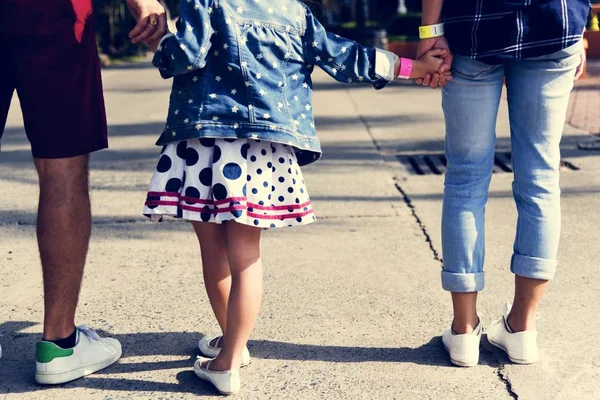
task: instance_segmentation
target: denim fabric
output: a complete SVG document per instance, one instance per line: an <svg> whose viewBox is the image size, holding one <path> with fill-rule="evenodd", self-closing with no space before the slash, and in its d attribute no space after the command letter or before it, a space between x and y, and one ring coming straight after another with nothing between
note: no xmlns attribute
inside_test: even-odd
<svg viewBox="0 0 600 400"><path fill-rule="evenodd" d="M337 80L346 83L368 83L379 89L394 79L394 67L397 57L391 53L362 46L354 42L326 32L305 5L296 0L261 1L249 0L181 0L180 5L181 16L177 33L163 38L152 62L165 78L174 77L167 125L157 145L199 137L222 138L253 138L295 146L300 166L320 158L320 144L316 135L312 107L312 82L310 76L316 64Z"/></svg>
<svg viewBox="0 0 600 400"><path fill-rule="evenodd" d="M518 218L511 269L513 273L528 278L548 280L554 277L560 232L560 190L559 185L560 143L570 94L573 84L574 72L580 61L580 44L547 56L497 65L489 65L467 57L456 56L453 67L454 80L443 90L443 106L446 122L446 144L447 168L443 206L442 227L443 258L442 285L445 290L456 292L474 292L484 289L485 223L485 209L494 162L496 121L504 77L506 82L511 132L512 158L514 172L513 193L518 213Z"/></svg>

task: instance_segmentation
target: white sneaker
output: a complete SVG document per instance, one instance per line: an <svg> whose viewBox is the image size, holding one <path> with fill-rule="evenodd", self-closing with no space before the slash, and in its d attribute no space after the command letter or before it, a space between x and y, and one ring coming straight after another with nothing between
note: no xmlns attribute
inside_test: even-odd
<svg viewBox="0 0 600 400"><path fill-rule="evenodd" d="M466 334L454 334L450 328L443 333L442 341L446 350L449 354L451 363L458 366L465 367L469 367L476 366L479 361L479 348L482 331L482 324L480 320L478 324L474 329L473 332Z"/></svg>
<svg viewBox="0 0 600 400"><path fill-rule="evenodd" d="M217 347L219 343L223 336L217 336L211 337L205 336L198 342L199 349L202 354L211 358L216 358L219 354L221 350L221 347ZM245 346L242 353L241 367L247 367L250 363L250 355L247 346ZM215 340L215 345L210 344Z"/></svg>
<svg viewBox="0 0 600 400"><path fill-rule="evenodd" d="M239 370L219 371L211 371L210 368L211 359L199 357L194 364L194 370L197 376L201 379L212 383L220 394L225 395L232 395L238 393L241 386ZM204 362L207 366L203 366Z"/></svg>
<svg viewBox="0 0 600 400"><path fill-rule="evenodd" d="M36 371L35 378L37 383L50 385L68 382L98 371L113 364L121 357L122 351L121 345L116 339L102 338L92 329L86 326L79 326L77 330L77 336L76 347L69 349L64 349L51 342L41 341L36 344Z"/></svg>
<svg viewBox="0 0 600 400"><path fill-rule="evenodd" d="M530 364L536 362L538 357L537 342L537 331L533 330L513 333L509 331L506 322L511 309L511 302L504 305L504 316L491 324L488 330L487 335L488 341L493 345L505 351L512 362L519 364Z"/></svg>

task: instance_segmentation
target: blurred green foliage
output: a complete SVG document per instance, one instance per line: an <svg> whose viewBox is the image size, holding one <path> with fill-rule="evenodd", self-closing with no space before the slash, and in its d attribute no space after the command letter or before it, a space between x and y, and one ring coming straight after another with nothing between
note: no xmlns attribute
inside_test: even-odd
<svg viewBox="0 0 600 400"><path fill-rule="evenodd" d="M135 21L127 9L126 0L93 0L98 44L101 52L114 59L134 57L146 51L145 45L134 45L129 41L128 34L135 25ZM384 28L389 30L390 35L397 36L409 36L414 34L416 14L411 14L401 17L396 15L399 0L368 0L369 12L367 24L367 28ZM338 27L345 31L350 31L356 28L355 3L339 0L312 0L307 2L323 22L328 19L332 21L337 20L342 24ZM169 9L169 17L174 18L179 15L179 0L160 0ZM421 0L405 0L406 5L410 11L420 11ZM349 8L345 14L346 18L341 20L334 17L326 18L326 14L343 14L343 8Z"/></svg>
<svg viewBox="0 0 600 400"><path fill-rule="evenodd" d="M144 45L135 45L131 44L128 35L131 30L135 26L136 22L129 12L125 0L93 0L95 15L95 21L97 40L100 51L112 58L124 58L139 55L147 50ZM177 14L180 0L167 0L162 2L172 12Z"/></svg>
<svg viewBox="0 0 600 400"><path fill-rule="evenodd" d="M95 10L98 44L101 52L112 58L125 58L138 55L146 51L144 45L132 45L127 35L135 25L135 21L128 11L125 0L93 0ZM421 19L420 13L421 7L421 0L405 0L404 2L409 11L407 15L397 15L399 0L370 0L366 25L367 29L385 28L389 38L393 40L417 40L417 34ZM355 6L350 2L339 0L312 0L308 2L323 22L330 21L337 25L330 29L348 34L357 29ZM175 19L179 14L179 0L162 0L161 2L168 8L170 17ZM592 3L600 3L600 0L592 0Z"/></svg>
<svg viewBox="0 0 600 400"><path fill-rule="evenodd" d="M133 45L129 42L128 34L135 24L135 20L130 14L127 9L126 2L122 0L93 0L95 15L95 22L98 45L101 52L112 57L118 58L135 55L140 52L141 47Z"/></svg>

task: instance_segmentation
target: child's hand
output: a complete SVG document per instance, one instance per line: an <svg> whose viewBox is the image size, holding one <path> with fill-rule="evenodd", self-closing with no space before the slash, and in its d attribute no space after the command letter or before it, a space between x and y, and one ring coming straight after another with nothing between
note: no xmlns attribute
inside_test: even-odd
<svg viewBox="0 0 600 400"><path fill-rule="evenodd" d="M427 52L418 60L413 63L413 71L410 78L415 79L422 78L428 74L430 75L439 74L440 76L440 81L447 81L452 80L451 72L446 70L443 74L438 73L443 63L443 58L449 51L445 49L434 49Z"/></svg>

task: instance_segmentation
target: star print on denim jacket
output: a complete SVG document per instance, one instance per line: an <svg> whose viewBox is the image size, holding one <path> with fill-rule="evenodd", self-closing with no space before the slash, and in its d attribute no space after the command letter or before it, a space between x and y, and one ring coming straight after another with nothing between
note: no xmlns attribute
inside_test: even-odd
<svg viewBox="0 0 600 400"><path fill-rule="evenodd" d="M316 64L336 80L345 83L366 83L380 89L394 79L394 66L398 58L392 53L382 50L364 47L355 42L327 32L305 5L296 0L181 0L177 34L167 34L159 44L153 63L160 71L163 78L174 78L166 127L156 145L160 145L195 138L219 138L226 139L249 138L286 144L295 147L300 165L308 164L320 158L321 150L313 118L311 74Z"/></svg>

